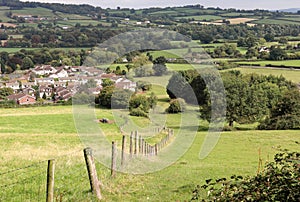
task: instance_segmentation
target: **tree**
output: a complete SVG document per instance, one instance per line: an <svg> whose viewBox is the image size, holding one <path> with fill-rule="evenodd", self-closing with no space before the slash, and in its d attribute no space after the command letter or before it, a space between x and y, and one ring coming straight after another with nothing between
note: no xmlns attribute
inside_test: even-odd
<svg viewBox="0 0 300 202"><path fill-rule="evenodd" d="M125 89L122 89L116 88L113 93L111 99L111 107L115 109L126 109L128 108L130 99L133 92L129 90Z"/></svg>
<svg viewBox="0 0 300 202"><path fill-rule="evenodd" d="M149 96L148 101L151 109L152 108L153 109L157 104L158 99L154 92L151 92L150 97Z"/></svg>
<svg viewBox="0 0 300 202"><path fill-rule="evenodd" d="M101 83L102 87L113 86L114 84L114 82L110 79L106 78L102 80L102 85Z"/></svg>
<svg viewBox="0 0 300 202"><path fill-rule="evenodd" d="M275 38L273 34L272 34L269 33L265 35L264 38L267 42L271 42L274 41L274 37Z"/></svg>
<svg viewBox="0 0 300 202"><path fill-rule="evenodd" d="M111 108L111 102L113 93L115 89L115 86L107 86L103 88L100 93L98 97L97 97L95 102L102 106L109 108Z"/></svg>
<svg viewBox="0 0 300 202"><path fill-rule="evenodd" d="M277 130L296 129L300 129L300 94L298 89L295 89L291 90L286 90L283 94L282 96L271 110L270 115L260 124L258 128L260 129Z"/></svg>
<svg viewBox="0 0 300 202"><path fill-rule="evenodd" d="M161 76L167 73L167 69L166 64L167 61L165 57L163 56L159 56L161 57L157 57L153 62L154 66L153 64L154 75L159 76Z"/></svg>
<svg viewBox="0 0 300 202"><path fill-rule="evenodd" d="M287 57L287 53L282 49L279 47L274 47L276 48L271 48L270 53L269 59L272 60L283 60Z"/></svg>
<svg viewBox="0 0 300 202"><path fill-rule="evenodd" d="M212 35L208 33L204 32L201 32L199 35L200 42L206 44L207 44L211 43L214 39Z"/></svg>
<svg viewBox="0 0 300 202"><path fill-rule="evenodd" d="M191 86L192 81L200 74L195 70L188 70L184 71L174 72L172 76L169 80L167 87L167 93L171 99L180 98L182 98L188 103L194 104L198 102L195 99L194 92Z"/></svg>
<svg viewBox="0 0 300 202"><path fill-rule="evenodd" d="M6 71L5 65L3 61L1 59L0 62L1 73L4 74Z"/></svg>
<svg viewBox="0 0 300 202"><path fill-rule="evenodd" d="M179 113L184 112L186 108L186 104L184 100L180 98L176 99L172 99L170 102L169 106L166 110L167 113Z"/></svg>
<svg viewBox="0 0 300 202"><path fill-rule="evenodd" d="M260 120L264 117L267 112L268 108L268 100L266 95L262 88L259 87L255 81L251 83L249 79L244 77L239 71L232 71L228 72L222 73L222 78L225 90L227 110L226 111L226 119L228 122L230 127L233 127L234 122L241 123L252 123ZM210 120L211 106L211 99L207 99L209 100L200 107L201 117L209 121ZM218 88L217 85L213 91L218 92ZM215 96L219 99L223 99L221 95L221 97Z"/></svg>
<svg viewBox="0 0 300 202"><path fill-rule="evenodd" d="M146 96L142 95L136 95L132 96L132 97L129 102L129 110L132 111L134 109L138 108L142 109L145 113L148 113L150 108L150 104L148 98Z"/></svg>
<svg viewBox="0 0 300 202"><path fill-rule="evenodd" d="M21 69L24 70L25 70L29 69L34 68L34 64L32 60L30 59L32 58L26 57L22 60L22 62Z"/></svg>
<svg viewBox="0 0 300 202"><path fill-rule="evenodd" d="M137 77L145 77L152 76L154 72L152 67L150 66L152 65L143 65L145 66L136 67L134 70L136 78Z"/></svg>
<svg viewBox="0 0 300 202"><path fill-rule="evenodd" d="M0 99L6 99L7 97L8 96L13 94L14 93L13 89L8 87L3 87L5 88L0 88Z"/></svg>
<svg viewBox="0 0 300 202"><path fill-rule="evenodd" d="M287 44L288 42L288 38L284 37L281 37L278 42L282 44Z"/></svg>

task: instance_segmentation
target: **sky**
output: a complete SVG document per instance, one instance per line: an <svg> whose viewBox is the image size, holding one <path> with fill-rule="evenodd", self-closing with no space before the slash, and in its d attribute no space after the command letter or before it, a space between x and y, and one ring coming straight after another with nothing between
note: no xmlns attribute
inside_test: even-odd
<svg viewBox="0 0 300 202"><path fill-rule="evenodd" d="M291 8L300 8L300 0L21 0L24 1L34 1L52 3L85 4L89 4L94 6L98 6L104 8L116 8L118 5L122 8L138 8L155 7L159 7L178 6L200 4L206 7L234 8L243 9L264 9L275 10Z"/></svg>

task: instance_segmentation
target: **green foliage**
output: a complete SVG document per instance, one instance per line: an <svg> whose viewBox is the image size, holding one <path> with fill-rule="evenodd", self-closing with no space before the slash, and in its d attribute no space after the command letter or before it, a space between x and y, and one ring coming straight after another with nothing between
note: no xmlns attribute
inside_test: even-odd
<svg viewBox="0 0 300 202"><path fill-rule="evenodd" d="M130 111L130 115L132 116L143 117L148 117L148 115L144 110L142 106L139 106L139 107L131 109Z"/></svg>
<svg viewBox="0 0 300 202"><path fill-rule="evenodd" d="M154 75L159 76L165 75L167 72L166 62L167 62L166 58L163 56L159 56L161 57L157 57L153 62L154 66L153 64Z"/></svg>
<svg viewBox="0 0 300 202"><path fill-rule="evenodd" d="M154 71L151 65L147 64L149 65L147 65L136 67L134 70L136 78L137 77L145 77L152 76L154 73Z"/></svg>
<svg viewBox="0 0 300 202"><path fill-rule="evenodd" d="M167 93L171 99L180 98L182 98L188 103L196 104L197 102L195 95L194 97L194 92L191 86L192 81L200 74L195 70L194 69L192 70L188 70L176 72L174 72L167 85Z"/></svg>
<svg viewBox="0 0 300 202"><path fill-rule="evenodd" d="M114 83L111 79L105 78L106 79L102 79L102 84L101 84L103 88L106 87L115 85L114 84Z"/></svg>
<svg viewBox="0 0 300 202"><path fill-rule="evenodd" d="M206 184L202 186L198 186L193 192L192 200L200 200L199 192L202 188L209 192L207 199L203 199L202 201L286 201L297 202L300 198L300 171L299 166L300 156L300 152L289 152L285 151L275 155L274 161L267 164L262 172L259 173L255 176L243 178L242 176L233 175L230 179L222 178L215 180L210 179L206 180Z"/></svg>
<svg viewBox="0 0 300 202"><path fill-rule="evenodd" d="M142 90L143 91L148 91L152 89L152 84L150 82L142 81L137 81L137 88Z"/></svg>
<svg viewBox="0 0 300 202"><path fill-rule="evenodd" d="M265 120L265 121L260 124L258 128L260 129L277 130L296 129L300 129L300 94L298 89L293 89L295 90L288 90L284 92L282 96L275 104L271 110L270 114Z"/></svg>
<svg viewBox="0 0 300 202"><path fill-rule="evenodd" d="M146 113L148 113L150 108L150 104L148 98L144 95L136 95L132 96L132 97L129 102L129 110L132 111L134 109L138 108L145 112Z"/></svg>
<svg viewBox="0 0 300 202"><path fill-rule="evenodd" d="M166 110L167 113L179 113L184 112L186 108L186 104L184 100L180 98L176 99L172 99L170 102L170 105L169 106Z"/></svg>
<svg viewBox="0 0 300 202"><path fill-rule="evenodd" d="M269 59L272 60L285 60L283 59L287 58L287 54L284 50L279 47L273 47L275 48L271 48L270 53Z"/></svg>
<svg viewBox="0 0 300 202"><path fill-rule="evenodd" d="M115 86L107 86L103 88L100 93L98 97L97 99L96 97L96 104L99 103L99 105L109 108L111 108L111 102L113 93L115 89Z"/></svg>
<svg viewBox="0 0 300 202"><path fill-rule="evenodd" d="M111 104L112 108L117 109L127 109L129 104L129 101L133 92L129 90L125 89L122 89L116 88L113 93L113 94L111 98Z"/></svg>
<svg viewBox="0 0 300 202"><path fill-rule="evenodd" d="M151 109L152 108L153 108L157 105L158 99L154 92L151 92L150 97L149 96L148 101Z"/></svg>
<svg viewBox="0 0 300 202"><path fill-rule="evenodd" d="M8 96L13 94L14 93L13 89L8 87L3 87L5 88L0 88L0 99L6 99L7 97Z"/></svg>

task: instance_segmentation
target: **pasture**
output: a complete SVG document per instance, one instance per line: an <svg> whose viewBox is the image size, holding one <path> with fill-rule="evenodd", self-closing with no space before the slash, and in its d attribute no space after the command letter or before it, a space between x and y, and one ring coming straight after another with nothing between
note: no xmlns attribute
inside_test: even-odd
<svg viewBox="0 0 300 202"><path fill-rule="evenodd" d="M261 66L272 65L282 65L296 67L300 67L300 60L287 60L277 61L263 60L259 61L259 60L257 61L251 61L239 62L236 63L240 64L249 64L249 65L253 64L257 64Z"/></svg>
<svg viewBox="0 0 300 202"><path fill-rule="evenodd" d="M295 83L300 83L300 71L298 70L287 69L271 68L250 67L241 67L239 68L235 68L235 70L238 70L245 74L254 73L265 75L269 75L271 74L277 76L283 76L289 80Z"/></svg>
<svg viewBox="0 0 300 202"><path fill-rule="evenodd" d="M2 188L0 192L0 200L44 200L46 165L45 159L56 159L55 192L56 198L61 198L65 201L75 200L79 201L94 200L89 191L89 183L84 162L82 150L85 146L79 139L73 119L72 106L48 106L44 107L21 108L15 109L0 109L0 136L1 140L0 145L2 149L0 156L1 162L0 175L13 169L21 168L29 165L36 164L35 166L19 171L8 181L2 181L0 177L0 184L4 184L29 178L35 177L35 182L21 182L14 185ZM292 150L297 150L298 146L294 141L300 141L299 131L256 131L253 125L247 127L247 131L222 132L219 142L209 156L201 161L198 157L200 149L207 133L208 123L201 120L197 126L198 130L192 145L186 153L170 166L157 172L148 174L138 175L119 173L113 178L110 177L110 169L97 162L96 166L101 185L102 193L105 201L182 201L191 199L193 188L199 184L203 184L206 179L213 178L228 177L233 174L246 175L253 175L257 173L259 158L264 162L271 161L274 154L281 148L286 148ZM115 140L120 147L121 134L116 124L107 124L99 123L99 127L103 130L109 141ZM168 127L174 129L176 134L181 129L188 133L191 128L180 128L181 114L169 115L166 123ZM98 119L105 117L114 120L111 110L96 108L95 112ZM158 86L154 86L153 91L157 93L161 101L162 106L167 106L164 100L166 96L164 89ZM149 122L146 118L133 117L133 121L142 127ZM206 197L204 191L201 196Z"/></svg>

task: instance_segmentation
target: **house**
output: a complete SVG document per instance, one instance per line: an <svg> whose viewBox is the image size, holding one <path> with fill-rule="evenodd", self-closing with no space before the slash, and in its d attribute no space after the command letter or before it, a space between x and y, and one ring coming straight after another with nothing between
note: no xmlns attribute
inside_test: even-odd
<svg viewBox="0 0 300 202"><path fill-rule="evenodd" d="M259 51L260 52L270 52L270 50L266 47L264 46L260 48Z"/></svg>
<svg viewBox="0 0 300 202"><path fill-rule="evenodd" d="M62 100L66 101L70 99L72 97L72 93L66 88L59 86L61 87L54 88L55 101Z"/></svg>
<svg viewBox="0 0 300 202"><path fill-rule="evenodd" d="M129 80L125 78L120 78L115 81L115 85L117 88L126 89L133 91L135 91L136 87L136 83Z"/></svg>
<svg viewBox="0 0 300 202"><path fill-rule="evenodd" d="M102 90L102 86L99 86L95 88L90 88L88 89L90 93L94 95L98 95L101 91Z"/></svg>
<svg viewBox="0 0 300 202"><path fill-rule="evenodd" d="M48 83L53 84L55 83L55 79L53 78L36 78L35 80L35 84L37 85L50 84Z"/></svg>
<svg viewBox="0 0 300 202"><path fill-rule="evenodd" d="M35 94L36 90L30 87L29 87L22 89L22 92L28 95L35 97Z"/></svg>
<svg viewBox="0 0 300 202"><path fill-rule="evenodd" d="M40 98L41 97L45 96L44 95L44 93L47 98L52 96L53 91L52 87L50 87L46 85L43 85L39 87Z"/></svg>
<svg viewBox="0 0 300 202"><path fill-rule="evenodd" d="M35 96L34 98L33 96L23 93L17 93L19 94L14 94L7 97L9 99L7 100L12 100L16 102L16 103L20 105L35 104L36 102Z"/></svg>
<svg viewBox="0 0 300 202"><path fill-rule="evenodd" d="M68 77L68 73L63 67L59 67L61 68L56 69L57 71L49 76L49 78L61 78Z"/></svg>
<svg viewBox="0 0 300 202"><path fill-rule="evenodd" d="M58 71L55 68L50 65L40 65L42 66L37 66L31 71L37 75L44 76L44 75L48 75L56 73Z"/></svg>
<svg viewBox="0 0 300 202"><path fill-rule="evenodd" d="M22 81L21 86L22 89L31 88L36 85L34 82L23 82Z"/></svg>
<svg viewBox="0 0 300 202"><path fill-rule="evenodd" d="M8 82L6 83L6 87L11 88L15 91L13 92L18 92L16 91L20 90L20 83L17 81L13 81L15 82Z"/></svg>

